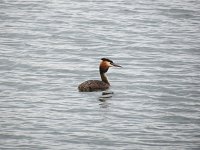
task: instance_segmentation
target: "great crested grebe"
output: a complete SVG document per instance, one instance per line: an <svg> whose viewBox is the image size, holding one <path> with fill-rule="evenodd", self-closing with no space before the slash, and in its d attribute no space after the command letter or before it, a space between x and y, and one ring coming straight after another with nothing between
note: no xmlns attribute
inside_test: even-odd
<svg viewBox="0 0 200 150"><path fill-rule="evenodd" d="M110 87L110 83L109 83L107 78L105 74L108 71L109 67L115 66L116 67L121 67L121 66L116 64L111 60L106 58L102 58L99 66L99 70L101 78L102 81L98 80L89 80L82 83L78 86L79 91L82 92L87 92L98 91L102 91L108 89Z"/></svg>

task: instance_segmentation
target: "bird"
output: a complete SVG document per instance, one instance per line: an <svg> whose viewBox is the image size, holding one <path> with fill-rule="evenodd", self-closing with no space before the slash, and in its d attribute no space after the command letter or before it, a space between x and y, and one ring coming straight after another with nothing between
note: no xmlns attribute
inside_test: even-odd
<svg viewBox="0 0 200 150"><path fill-rule="evenodd" d="M78 90L81 92L88 92L99 91L103 91L107 90L110 86L110 84L107 77L105 73L107 72L110 67L121 67L120 65L116 64L111 60L107 58L102 58L99 66L99 72L101 77L101 81L99 80L89 80L82 83L78 86Z"/></svg>

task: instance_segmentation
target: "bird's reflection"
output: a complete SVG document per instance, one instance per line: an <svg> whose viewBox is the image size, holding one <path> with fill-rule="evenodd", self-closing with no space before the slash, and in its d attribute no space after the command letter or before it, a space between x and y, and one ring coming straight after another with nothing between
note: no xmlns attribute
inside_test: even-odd
<svg viewBox="0 0 200 150"><path fill-rule="evenodd" d="M111 99L114 93L111 91L103 91L101 96L99 97L99 101L102 103L99 104L101 108L108 108L109 106L109 102L108 104L107 100Z"/></svg>

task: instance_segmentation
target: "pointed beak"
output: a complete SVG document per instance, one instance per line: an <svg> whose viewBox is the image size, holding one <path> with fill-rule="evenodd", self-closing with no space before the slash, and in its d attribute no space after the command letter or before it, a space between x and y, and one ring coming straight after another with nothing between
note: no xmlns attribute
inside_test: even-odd
<svg viewBox="0 0 200 150"><path fill-rule="evenodd" d="M119 67L123 67L119 65L114 63L111 63L112 66Z"/></svg>

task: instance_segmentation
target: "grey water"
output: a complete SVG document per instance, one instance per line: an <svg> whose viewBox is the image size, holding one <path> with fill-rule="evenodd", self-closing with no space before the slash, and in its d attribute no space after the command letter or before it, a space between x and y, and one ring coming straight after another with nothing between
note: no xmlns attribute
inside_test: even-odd
<svg viewBox="0 0 200 150"><path fill-rule="evenodd" d="M200 149L200 0L173 0L169 1L161 0L138 1L134 0L45 0L0 0L0 149L29 150L49 149L56 150L76 149L115 150L162 150L183 150ZM101 92L78 92L77 86L85 80L99 79L98 65L102 57L110 58L124 68L110 68L107 74L111 84L110 93L105 95Z"/></svg>

